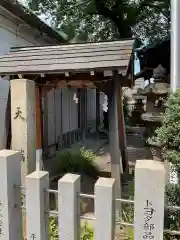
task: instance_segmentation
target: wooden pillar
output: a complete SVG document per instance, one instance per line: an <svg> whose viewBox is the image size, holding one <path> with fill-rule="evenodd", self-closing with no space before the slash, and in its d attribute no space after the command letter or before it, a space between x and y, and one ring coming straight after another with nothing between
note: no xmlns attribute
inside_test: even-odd
<svg viewBox="0 0 180 240"><path fill-rule="evenodd" d="M81 91L79 93L80 97L80 116L79 114L80 121L80 125L82 140L85 141L86 137L87 117L86 118L87 114L86 115L87 107L87 103L86 99L87 101L86 97L87 99L86 91L84 90L87 90L83 88L79 90Z"/></svg>
<svg viewBox="0 0 180 240"><path fill-rule="evenodd" d="M116 77L119 78L116 82L117 94L117 101L118 115L119 139L119 146L121 153L123 169L124 172L128 172L128 160L127 149L126 132L125 120L124 115L123 104L122 87L120 84L120 80L121 80L119 76Z"/></svg>
<svg viewBox="0 0 180 240"><path fill-rule="evenodd" d="M46 89L45 89L43 93L43 140L42 138L43 144L43 150L46 152L48 149L48 93Z"/></svg>
<svg viewBox="0 0 180 240"><path fill-rule="evenodd" d="M6 149L11 149L11 134L12 136L11 131L11 93L9 88L9 90L7 104L6 111L6 115L5 119L6 123L5 121L6 127Z"/></svg>
<svg viewBox="0 0 180 240"><path fill-rule="evenodd" d="M121 177L122 169L121 156L119 146L119 142L118 123L117 104L117 90L115 82L117 80L115 76L112 84L112 88L108 95L108 99L109 125L109 143L110 147L111 163L111 177L115 179L116 179L116 184L115 188L116 196L117 198L121 197Z"/></svg>
<svg viewBox="0 0 180 240"><path fill-rule="evenodd" d="M97 132L100 124L100 93L99 89L96 88L96 130Z"/></svg>
<svg viewBox="0 0 180 240"><path fill-rule="evenodd" d="M36 163L36 105L36 99L35 82L30 80L24 79L17 79L15 80L11 80L11 112L12 134L12 149L17 151L21 151L22 157L21 175L22 181L22 185L25 185L25 176L31 172L35 171Z"/></svg>
<svg viewBox="0 0 180 240"><path fill-rule="evenodd" d="M36 86L36 170L42 170L43 166L42 161L42 126L41 105L41 95L40 90L38 86Z"/></svg>

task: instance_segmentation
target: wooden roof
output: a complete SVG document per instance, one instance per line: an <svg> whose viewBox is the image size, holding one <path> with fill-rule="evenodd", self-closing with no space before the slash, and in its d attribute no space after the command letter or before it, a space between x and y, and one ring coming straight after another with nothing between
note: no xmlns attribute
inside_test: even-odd
<svg viewBox="0 0 180 240"><path fill-rule="evenodd" d="M10 53L4 56L0 57L0 75L34 74L42 73L47 74L57 74L69 72L76 73L81 72L86 72L95 71L100 72L106 70L118 70L118 74L126 75L129 67L132 51L134 40L126 40L122 41L105 42L95 43L77 44L73 44L54 46L32 47L16 48L12 49Z"/></svg>

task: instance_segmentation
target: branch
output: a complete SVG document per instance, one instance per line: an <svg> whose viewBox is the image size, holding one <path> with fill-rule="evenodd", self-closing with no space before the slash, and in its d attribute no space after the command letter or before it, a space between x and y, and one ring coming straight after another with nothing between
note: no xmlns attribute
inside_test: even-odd
<svg viewBox="0 0 180 240"><path fill-rule="evenodd" d="M158 10L159 12L163 14L166 19L168 20L170 17L169 15L164 13L162 10L162 8L158 5L156 5L152 3L148 3L146 2L148 1L144 0L140 5L136 13L137 16L141 14L141 13L144 9L144 7L150 7L152 10L153 8Z"/></svg>
<svg viewBox="0 0 180 240"><path fill-rule="evenodd" d="M106 8L105 0L94 0L96 6L97 12L97 14L101 15L109 19L114 23L117 28L118 31L121 38L127 38L132 37L132 33L130 28L125 23L124 19L123 6L120 7L122 7L122 11L120 8L119 0L116 0L114 6L110 10L107 6Z"/></svg>
<svg viewBox="0 0 180 240"><path fill-rule="evenodd" d="M105 6L105 1L103 0L94 0L95 2L96 7L98 14L110 19L115 23L117 23L118 19L117 15L114 14L114 11L110 10L109 8Z"/></svg>

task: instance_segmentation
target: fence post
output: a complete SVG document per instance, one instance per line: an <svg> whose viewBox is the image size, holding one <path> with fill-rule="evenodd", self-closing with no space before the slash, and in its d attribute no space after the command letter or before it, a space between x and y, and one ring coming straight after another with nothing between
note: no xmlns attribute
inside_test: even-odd
<svg viewBox="0 0 180 240"><path fill-rule="evenodd" d="M154 239L163 240L164 220L164 204L165 182L165 170L164 163L150 160L140 160L136 162L135 173L135 208L134 215L135 213L134 220L134 235L135 233L134 240Z"/></svg>
<svg viewBox="0 0 180 240"><path fill-rule="evenodd" d="M80 202L79 198L80 190L80 177L79 175L71 174L67 174L59 180L58 185L58 200L59 222L59 227L60 239L63 240L79 240L80 238Z"/></svg>
<svg viewBox="0 0 180 240"><path fill-rule="evenodd" d="M49 209L49 199L48 195L49 194L45 195L45 189L49 188L49 173L47 172L40 171L36 171L25 177L27 178L26 179L26 211L27 233L27 240L37 239L40 240L48 240L49 238L49 214L44 212Z"/></svg>
<svg viewBox="0 0 180 240"><path fill-rule="evenodd" d="M17 152L9 150L0 150L0 182L1 186L0 193L0 240L17 240L22 239L21 216L21 211L19 207L21 206L21 193L20 188L14 188L15 185L20 186L21 184L21 157L20 152Z"/></svg>
<svg viewBox="0 0 180 240"><path fill-rule="evenodd" d="M95 185L95 235L95 239L98 240L114 240L115 234L115 179L99 178Z"/></svg>

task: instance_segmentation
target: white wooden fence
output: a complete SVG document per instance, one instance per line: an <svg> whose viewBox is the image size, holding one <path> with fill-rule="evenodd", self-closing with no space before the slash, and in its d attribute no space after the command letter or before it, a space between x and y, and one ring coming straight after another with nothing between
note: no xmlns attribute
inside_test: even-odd
<svg viewBox="0 0 180 240"><path fill-rule="evenodd" d="M150 239L163 240L164 208L165 169L163 163L147 160L137 161L135 173L135 194L134 205L135 209L134 226L134 240ZM19 152L7 150L1 150L0 155L0 240L22 240L21 187L20 161L21 157ZM49 200L46 193L49 191L49 176L48 172L36 171L26 177L26 198L25 202L26 216L26 231L28 240L46 240L50 239L49 234ZM79 240L80 210L80 175L67 174L58 181L58 211L60 240ZM115 179L99 178L95 185L95 192L94 196L95 206L95 215L94 224L95 240L114 240L115 230Z"/></svg>

